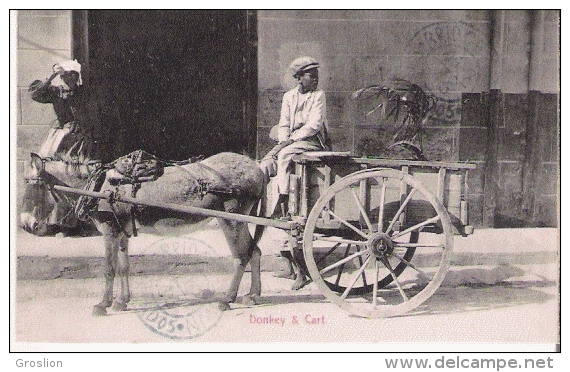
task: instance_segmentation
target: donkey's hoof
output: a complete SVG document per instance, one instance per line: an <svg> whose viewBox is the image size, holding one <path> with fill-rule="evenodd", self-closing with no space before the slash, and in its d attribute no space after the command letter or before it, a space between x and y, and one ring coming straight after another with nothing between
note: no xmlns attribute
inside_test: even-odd
<svg viewBox="0 0 570 372"><path fill-rule="evenodd" d="M231 309L229 302L221 301L219 302L218 303L218 309L221 311L226 311Z"/></svg>
<svg viewBox="0 0 570 372"><path fill-rule="evenodd" d="M125 311L127 308L127 303L114 300L116 301L113 302L112 309L115 311Z"/></svg>
<svg viewBox="0 0 570 372"><path fill-rule="evenodd" d="M106 308L99 305L95 305L92 312L92 316L106 316L107 314Z"/></svg>
<svg viewBox="0 0 570 372"><path fill-rule="evenodd" d="M259 305L260 296L258 295L244 295L242 299L242 304L249 306Z"/></svg>

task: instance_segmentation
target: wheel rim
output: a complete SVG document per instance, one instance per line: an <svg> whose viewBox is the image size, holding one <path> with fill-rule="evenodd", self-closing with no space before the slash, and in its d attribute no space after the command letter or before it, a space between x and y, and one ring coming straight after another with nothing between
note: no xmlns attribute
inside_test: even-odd
<svg viewBox="0 0 570 372"><path fill-rule="evenodd" d="M303 238L305 262L310 275L327 299L353 314L366 317L384 317L400 315L418 307L436 291L448 270L453 246L453 236L449 216L441 202L414 177L393 169L375 169L354 173L340 180L327 189L316 202L307 219ZM398 186L400 200L387 203ZM324 222L341 226L337 229L327 228ZM368 199L361 193L365 188L368 193Z"/></svg>

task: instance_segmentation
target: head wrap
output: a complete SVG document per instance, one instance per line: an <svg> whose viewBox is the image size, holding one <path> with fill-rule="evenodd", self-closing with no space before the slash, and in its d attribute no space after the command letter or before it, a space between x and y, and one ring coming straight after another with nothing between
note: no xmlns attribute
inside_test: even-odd
<svg viewBox="0 0 570 372"><path fill-rule="evenodd" d="M81 66L81 64L77 62L76 58L75 60L71 60L63 61L57 64L65 71L76 71L79 75L77 83L77 85L82 85Z"/></svg>
<svg viewBox="0 0 570 372"><path fill-rule="evenodd" d="M319 67L319 64L314 58L306 56L304 56L296 59L291 63L289 67L293 73L293 76L295 76L302 72Z"/></svg>

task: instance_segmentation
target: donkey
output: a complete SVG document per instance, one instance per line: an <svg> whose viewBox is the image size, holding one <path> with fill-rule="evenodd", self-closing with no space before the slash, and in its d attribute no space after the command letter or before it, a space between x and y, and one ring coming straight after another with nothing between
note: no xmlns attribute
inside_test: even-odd
<svg viewBox="0 0 570 372"><path fill-rule="evenodd" d="M140 184L135 198L146 201L170 203L248 215L265 194L264 176L258 164L246 156L227 152L214 155L200 162L165 167L163 175L154 181ZM73 162L68 159L57 160L43 159L38 155L32 154L20 221L25 230L37 235L49 234L54 223L61 223L62 216L68 217L73 214L78 195L56 191L52 185L60 185L81 188L87 184L89 175L93 170L88 159L83 159L82 163ZM94 306L93 316L106 315L109 306L118 311L126 310L131 297L129 286L129 265L128 242L134 231L132 205L120 202L112 202L102 199L96 209L89 213L89 217L103 236L105 247L105 287L102 301ZM243 303L250 305L257 304L261 293L260 266L261 252L249 231L247 223L227 219L217 218L230 248L233 259L234 273L227 293L218 303L220 310L230 310L230 303L235 302L240 283L247 264L251 263L251 291L243 297ZM213 217L192 215L154 207L143 207L136 214L142 232L145 226L151 227L166 225L174 219L181 221L174 229L152 229L153 234L169 235L182 233L184 227ZM116 184L107 176L101 187L102 192L109 191L129 195L133 192L133 184ZM116 276L120 279L120 294L113 298L113 283Z"/></svg>

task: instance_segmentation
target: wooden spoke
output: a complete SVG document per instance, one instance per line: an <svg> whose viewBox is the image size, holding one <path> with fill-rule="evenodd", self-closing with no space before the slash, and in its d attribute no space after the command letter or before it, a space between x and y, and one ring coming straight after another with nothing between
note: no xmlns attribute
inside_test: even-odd
<svg viewBox="0 0 570 372"><path fill-rule="evenodd" d="M386 258L380 260L382 260L382 262L389 271L400 293L404 300L405 301L409 301L409 299L398 280L398 279L393 270L389 262Z"/></svg>
<svg viewBox="0 0 570 372"><path fill-rule="evenodd" d="M373 298L372 302L373 306L373 309L375 309L377 305L378 289L379 273L379 269L378 260L374 259L374 274L375 272L373 287Z"/></svg>
<svg viewBox="0 0 570 372"><path fill-rule="evenodd" d="M366 245L367 241L363 241L351 240L338 237L319 236L315 236L314 239L316 241L324 241L337 243L341 244L362 245Z"/></svg>
<svg viewBox="0 0 570 372"><path fill-rule="evenodd" d="M378 227L378 232L383 232L383 227L384 211L386 192L386 182L385 178L382 178L382 185L379 204L379 208Z"/></svg>
<svg viewBox="0 0 570 372"><path fill-rule="evenodd" d="M334 251L341 245L341 243L337 243L324 255L316 262L317 266L318 266Z"/></svg>
<svg viewBox="0 0 570 372"><path fill-rule="evenodd" d="M367 286L367 284L365 272L362 273L363 282L364 286ZM360 266L364 265L363 264L362 256L359 256L358 258ZM357 251L361 251L360 250L357 245Z"/></svg>
<svg viewBox="0 0 570 372"><path fill-rule="evenodd" d="M445 246L441 244L428 244L414 243L398 242L394 241L394 248L410 248L415 247L436 248L445 248Z"/></svg>
<svg viewBox="0 0 570 372"><path fill-rule="evenodd" d="M402 203L400 207L391 221L387 229L386 228L386 233L389 233L398 219L401 214L411 199L416 190L415 188L412 188L410 192L406 198Z"/></svg>
<svg viewBox="0 0 570 372"><path fill-rule="evenodd" d="M323 274L357 257L367 254L368 252L367 250L363 250L355 253L335 263L330 265L323 269L318 271L321 274Z"/></svg>
<svg viewBox="0 0 570 372"><path fill-rule="evenodd" d="M393 253L393 256L397 258L399 260L415 270L422 276L429 281L431 281L432 277L430 276L422 270L418 268L413 264L402 257L398 255Z"/></svg>
<svg viewBox="0 0 570 372"><path fill-rule="evenodd" d="M439 215L438 215L420 223L413 226L407 229L392 236L392 240L407 234L424 226L433 223L437 222L440 218Z"/></svg>
<svg viewBox="0 0 570 372"><path fill-rule="evenodd" d="M359 197L355 192L353 187L350 187L350 189L356 204L366 223L368 228L371 232L373 231L373 227L371 222L366 212L364 207L361 202Z"/></svg>
<svg viewBox="0 0 570 372"><path fill-rule="evenodd" d="M369 256L362 266L360 268L352 277L350 280L349 284L344 292L340 297L340 298L344 300L352 289L354 285L360 276L364 271L364 270L371 260L373 256Z"/></svg>
<svg viewBox="0 0 570 372"><path fill-rule="evenodd" d="M325 208L323 209L325 210L335 218L348 227L366 239L368 239L367 235L362 231L357 228L348 222L337 215L329 209Z"/></svg>
<svg viewBox="0 0 570 372"><path fill-rule="evenodd" d="M344 263L340 266L335 283L335 285L338 285L340 281L341 276L344 269L345 263ZM348 255L350 249L350 245L349 244L346 250L343 258L346 258Z"/></svg>

